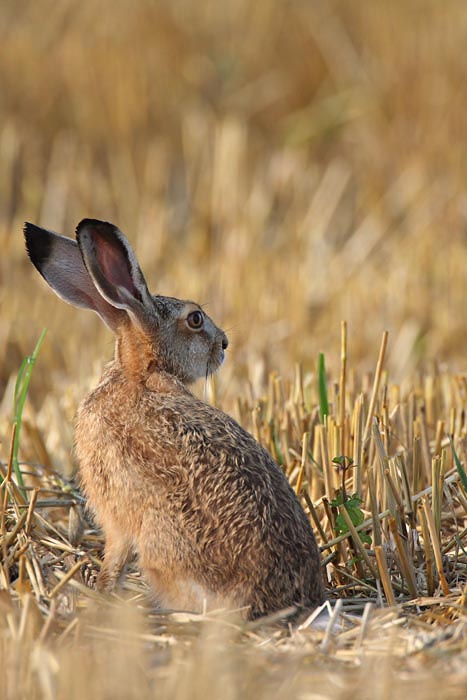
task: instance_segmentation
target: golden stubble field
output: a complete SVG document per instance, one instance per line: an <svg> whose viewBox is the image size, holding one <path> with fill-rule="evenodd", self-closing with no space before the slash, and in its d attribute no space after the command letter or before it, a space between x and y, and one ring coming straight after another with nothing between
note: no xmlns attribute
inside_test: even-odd
<svg viewBox="0 0 467 700"><path fill-rule="evenodd" d="M448 435L463 463L466 457L467 201L466 7L457 1L334 2L165 2L49 2L2 3L0 10L0 456L1 465L0 698L118 697L133 698L364 698L465 696L467 644L466 587L467 495L461 486ZM102 550L102 537L88 517L73 477L72 422L79 400L97 380L102 365L112 354L112 338L96 316L70 307L51 295L26 258L21 231L25 219L69 235L85 215L113 221L130 237L153 292L197 299L230 336L229 355L214 384L196 390L236 416L279 460L316 526L331 603L341 599L335 617L321 628L288 629L274 624L248 626L218 610L203 616L155 611L135 570L117 595L107 600L92 589ZM14 383L23 358L31 353L44 325L49 329L35 366L21 425L20 452L27 489L24 495L9 475ZM331 461L346 454L358 465L344 475L346 493L360 492L368 546L354 533L340 533L333 498L342 481ZM329 417L319 416L318 352L325 354Z"/></svg>

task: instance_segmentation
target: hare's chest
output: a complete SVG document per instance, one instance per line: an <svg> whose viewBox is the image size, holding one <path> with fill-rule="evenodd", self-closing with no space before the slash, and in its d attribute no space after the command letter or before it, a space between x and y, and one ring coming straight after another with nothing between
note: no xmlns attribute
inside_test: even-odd
<svg viewBox="0 0 467 700"><path fill-rule="evenodd" d="M131 509L131 503L141 501L144 496L144 489L136 469L134 451L131 447L132 435L138 432L131 429L128 425L116 420L109 421L108 416L102 411L88 411L85 406L78 415L75 433L75 448L80 470L82 484L89 503L98 516L103 511L124 515Z"/></svg>

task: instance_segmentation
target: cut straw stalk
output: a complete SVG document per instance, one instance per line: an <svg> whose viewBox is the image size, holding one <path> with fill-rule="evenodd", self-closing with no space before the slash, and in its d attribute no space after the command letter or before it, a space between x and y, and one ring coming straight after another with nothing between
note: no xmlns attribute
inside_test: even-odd
<svg viewBox="0 0 467 700"><path fill-rule="evenodd" d="M339 455L345 455L345 434L344 430L345 424L346 402L346 384L347 362L347 325L346 321L341 321L341 363L339 387L339 418L340 440L340 446Z"/></svg>
<svg viewBox="0 0 467 700"><path fill-rule="evenodd" d="M414 493L418 492L421 488L422 484L421 461L421 441L419 435L414 435L412 450L412 492ZM416 422L415 427L418 425Z"/></svg>
<svg viewBox="0 0 467 700"><path fill-rule="evenodd" d="M38 494L40 489L39 488L35 488L32 493L28 508L26 521L25 530L26 535L30 535L29 534L34 513L34 510Z"/></svg>
<svg viewBox="0 0 467 700"><path fill-rule="evenodd" d="M432 509L435 529L439 536L441 529L441 519L442 497L442 484L441 463L441 459L436 453L432 460L432 474L431 478L432 488Z"/></svg>
<svg viewBox="0 0 467 700"><path fill-rule="evenodd" d="M354 525L344 504L339 504L339 513L343 516L356 549L365 562L374 578L378 578L378 572L371 561Z"/></svg>
<svg viewBox="0 0 467 700"><path fill-rule="evenodd" d="M422 497L422 505L425 515L434 555L436 566L440 580L441 585L444 595L449 595L450 590L445 577L442 562L442 557L439 539L434 520L433 514L426 497Z"/></svg>
<svg viewBox="0 0 467 700"><path fill-rule="evenodd" d="M30 583L31 583L34 594L37 600L39 600L44 596L45 592L41 587L40 580L37 575L36 570L33 565L30 558L27 553L22 557L27 572Z"/></svg>
<svg viewBox="0 0 467 700"><path fill-rule="evenodd" d="M437 422L435 442L434 450L433 454L436 456L441 456L441 450L444 433L444 428L445 424L444 420L438 420Z"/></svg>
<svg viewBox="0 0 467 700"><path fill-rule="evenodd" d="M371 511L371 521L366 522L372 522L373 526L374 539L375 545L381 545L382 541L381 528L380 522L385 518L390 511L386 510L381 514L378 514L378 506L376 494L376 483L374 469L373 467L368 470L368 487L370 499Z"/></svg>
<svg viewBox="0 0 467 700"><path fill-rule="evenodd" d="M363 416L364 398L363 394L360 394L357 399L353 413L352 419L354 440L353 445L353 460L354 464L353 469L353 492L362 495L363 471L362 458L363 436Z"/></svg>
<svg viewBox="0 0 467 700"><path fill-rule="evenodd" d="M296 493L297 495L301 494L304 473L306 464L309 438L309 433L304 433L302 437L302 448L300 468L297 479L296 486Z"/></svg>
<svg viewBox="0 0 467 700"><path fill-rule="evenodd" d="M420 406L418 421L420 426L421 447L422 465L426 481L429 482L431 475L431 453L430 449L428 429L425 406Z"/></svg>
<svg viewBox="0 0 467 700"><path fill-rule="evenodd" d="M387 562L383 547L380 545L375 545L375 554L381 579L388 604L390 607L394 607L396 603L390 575L388 569Z"/></svg>
<svg viewBox="0 0 467 700"><path fill-rule="evenodd" d="M409 591L411 597L414 598L418 597L415 574L412 563L409 559L404 543L398 531L396 521L393 517L389 517L388 521L390 530L396 546L402 574L406 581Z"/></svg>
<svg viewBox="0 0 467 700"><path fill-rule="evenodd" d="M402 494L389 468L384 469L384 476L387 483L389 485L395 506L396 507L390 508L393 515L397 514L397 516L404 515L404 505L402 499ZM393 465L393 460L388 460L392 467Z"/></svg>
<svg viewBox="0 0 467 700"><path fill-rule="evenodd" d="M391 492L387 490L384 477L385 470L388 468L389 462L388 456L383 442L378 422L375 416L372 425L372 434L373 440L378 456L378 461L379 469L377 473L377 477L375 481L378 486L379 496L380 496L379 500L383 507L383 509L388 508L394 516L395 512L395 502Z"/></svg>
<svg viewBox="0 0 467 700"><path fill-rule="evenodd" d="M49 598L53 599L57 594L74 576L78 572L82 566L89 562L88 556L84 556L81 560L77 562L64 574L58 571L55 574L62 578L56 585L49 593Z"/></svg>
<svg viewBox="0 0 467 700"><path fill-rule="evenodd" d="M24 512L20 515L13 528L5 537L6 546L9 547L13 543L19 532L23 527L26 521L28 513L27 511L22 511Z"/></svg>
<svg viewBox="0 0 467 700"><path fill-rule="evenodd" d="M388 339L388 332L384 331L380 347L375 374L370 401L363 437L363 443L364 449L367 445L370 437L372 422L376 406L376 403L379 389L384 362Z"/></svg>
<svg viewBox="0 0 467 700"><path fill-rule="evenodd" d="M332 498L334 493L335 485L334 474L334 470L330 460L328 447L327 430L325 425L319 425L319 435L321 454L321 462L323 466L325 493L328 498Z"/></svg>
<svg viewBox="0 0 467 700"><path fill-rule="evenodd" d="M372 611L373 611L374 607L373 603L369 602L365 606L361 622L360 632L356 644L356 649L362 648L364 643L366 633L368 629Z"/></svg>
<svg viewBox="0 0 467 700"><path fill-rule="evenodd" d="M327 538L325 533L321 525L321 523L313 503L311 499L306 490L303 490L303 496L306 502L313 520L313 522L323 542L327 543Z"/></svg>

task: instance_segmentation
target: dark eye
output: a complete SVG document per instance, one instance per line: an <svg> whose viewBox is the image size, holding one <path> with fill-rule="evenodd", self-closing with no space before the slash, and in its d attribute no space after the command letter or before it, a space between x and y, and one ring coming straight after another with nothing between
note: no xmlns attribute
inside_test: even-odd
<svg viewBox="0 0 467 700"><path fill-rule="evenodd" d="M203 325L204 320L203 315L200 311L192 311L187 317L187 322L189 327L194 330L199 330Z"/></svg>

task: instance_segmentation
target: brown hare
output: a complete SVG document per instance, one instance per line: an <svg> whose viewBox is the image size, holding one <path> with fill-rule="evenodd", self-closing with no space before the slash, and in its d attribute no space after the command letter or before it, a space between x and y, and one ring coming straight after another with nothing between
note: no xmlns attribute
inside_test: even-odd
<svg viewBox="0 0 467 700"><path fill-rule="evenodd" d="M217 327L198 304L169 297L151 295L132 248L123 234L113 224L85 218L78 226L75 241L27 223L24 231L29 258L51 287L66 302L95 311L116 335L115 357L106 368L99 384L83 401L78 411L75 440L83 487L92 510L105 535L105 555L97 586L111 591L130 556L135 554L162 607L200 611L205 605L246 608L246 616L251 619L289 607L314 608L324 599L318 548L310 524L287 479L267 451L231 417L194 396L186 386L218 369L228 343L225 333Z"/></svg>

